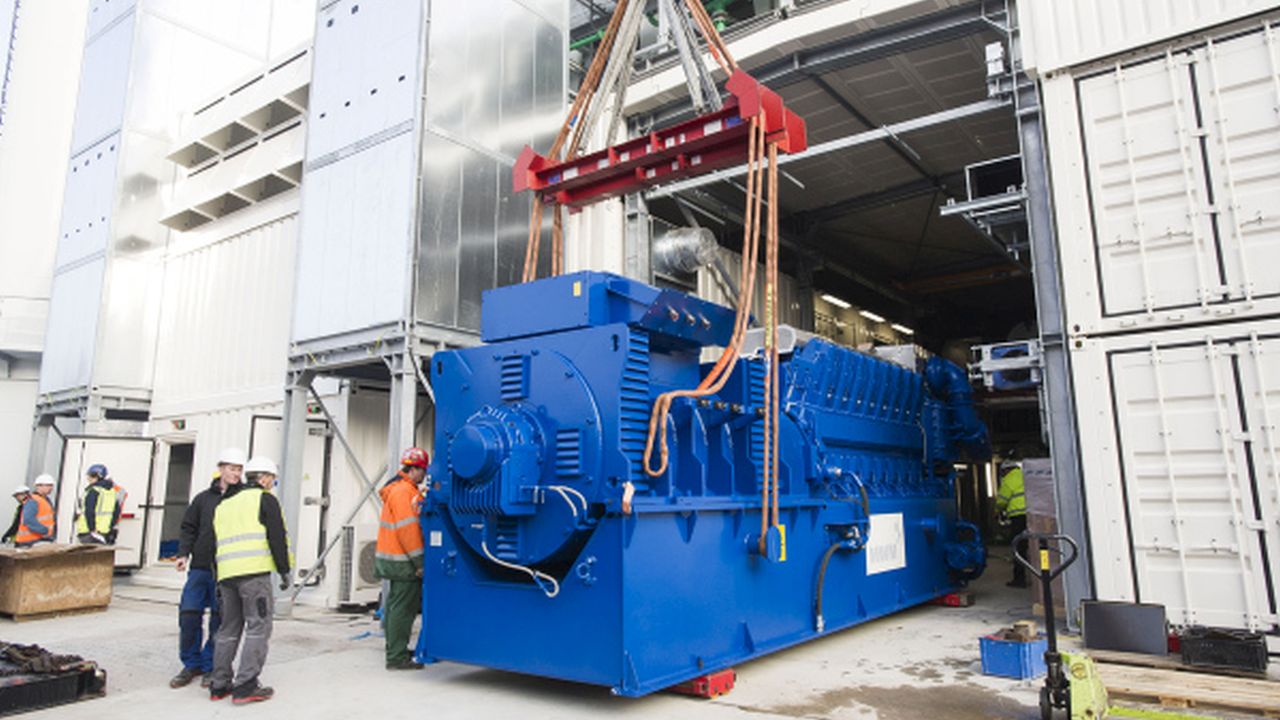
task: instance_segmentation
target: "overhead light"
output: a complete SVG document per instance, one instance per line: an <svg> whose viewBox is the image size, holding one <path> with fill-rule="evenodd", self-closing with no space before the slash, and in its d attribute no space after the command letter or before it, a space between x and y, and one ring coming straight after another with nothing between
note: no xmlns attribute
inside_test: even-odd
<svg viewBox="0 0 1280 720"><path fill-rule="evenodd" d="M885 318L870 311L866 310L859 310L859 314L868 319L872 321L877 323L881 323L885 322Z"/></svg>
<svg viewBox="0 0 1280 720"><path fill-rule="evenodd" d="M834 306L844 309L848 309L852 307L850 303L838 297L828 294L821 294L820 298Z"/></svg>
<svg viewBox="0 0 1280 720"><path fill-rule="evenodd" d="M907 335L914 335L914 331L912 329L897 323L892 323L891 328L897 331L902 334Z"/></svg>

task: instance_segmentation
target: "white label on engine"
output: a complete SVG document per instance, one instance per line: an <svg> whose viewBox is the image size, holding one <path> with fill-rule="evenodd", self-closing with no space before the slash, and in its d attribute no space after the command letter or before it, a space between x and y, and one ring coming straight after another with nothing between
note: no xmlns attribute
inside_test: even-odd
<svg viewBox="0 0 1280 720"><path fill-rule="evenodd" d="M429 542L431 547L442 547L442 531L431 531L430 533Z"/></svg>
<svg viewBox="0 0 1280 720"><path fill-rule="evenodd" d="M902 568L906 566L903 516L900 512L895 514L870 515L869 539L865 547L867 574L871 575Z"/></svg>

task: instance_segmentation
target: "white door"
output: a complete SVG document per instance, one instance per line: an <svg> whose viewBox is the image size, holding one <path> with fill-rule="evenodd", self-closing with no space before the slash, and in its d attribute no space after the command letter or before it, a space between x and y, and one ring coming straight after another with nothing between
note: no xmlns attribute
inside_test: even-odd
<svg viewBox="0 0 1280 720"><path fill-rule="evenodd" d="M1154 343L1111 353L1110 365L1132 549L1133 573L1139 600L1165 604L1172 622L1267 630L1275 624L1275 549L1280 536L1274 525L1275 478L1260 475L1259 450L1268 452L1275 439L1262 413L1277 413L1277 388L1271 386L1269 404L1257 403L1258 370L1262 370L1265 384L1277 373L1254 362L1248 341L1231 336L1180 343ZM1267 364L1274 365L1274 339L1256 346Z"/></svg>
<svg viewBox="0 0 1280 720"><path fill-rule="evenodd" d="M147 514L143 508L150 494L152 475L154 444L151 438L68 436L64 448L60 482L56 499L57 537L58 542L73 542L75 538L75 520L86 485L85 473L91 465L100 464L107 466L109 475L126 493L118 528L115 564L117 568L135 569L142 567L147 527Z"/></svg>
<svg viewBox="0 0 1280 720"><path fill-rule="evenodd" d="M301 496L302 500L297 528L288 528L296 557L298 571L305 571L313 565L323 544L327 543L326 524L329 495L329 457L331 453L331 443L326 421L312 420L307 423L307 434L304 450ZM282 458L283 428L281 417L253 416L250 440L250 456L266 456L280 464ZM277 487L276 495L281 497L281 488Z"/></svg>

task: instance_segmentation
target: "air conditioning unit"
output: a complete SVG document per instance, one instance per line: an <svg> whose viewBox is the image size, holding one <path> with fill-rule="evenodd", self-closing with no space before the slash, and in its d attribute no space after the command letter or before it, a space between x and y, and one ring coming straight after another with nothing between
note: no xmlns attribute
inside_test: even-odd
<svg viewBox="0 0 1280 720"><path fill-rule="evenodd" d="M341 554L341 569L338 593L338 607L358 607L370 605L378 602L381 589L381 580L376 576L375 567L377 530L375 525L369 524L360 526L346 525L341 528L342 538L340 542Z"/></svg>

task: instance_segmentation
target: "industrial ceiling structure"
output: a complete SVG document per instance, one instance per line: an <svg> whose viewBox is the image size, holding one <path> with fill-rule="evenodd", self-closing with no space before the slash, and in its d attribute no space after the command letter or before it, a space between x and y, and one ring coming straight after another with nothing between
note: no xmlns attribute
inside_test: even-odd
<svg viewBox="0 0 1280 720"><path fill-rule="evenodd" d="M763 57L743 58L743 67L779 94L808 124L810 149L785 160L781 211L788 273L812 278L813 286L917 327L926 343L960 337L1001 340L1033 324L1034 310L1020 202L1019 148L1012 99L988 85L1003 75L1003 56L995 57L998 73L989 79L988 46L1006 41L1003 3L952 3L939 0L778 45ZM744 196L740 173L729 170L665 186L649 194L650 211L674 223L687 223L690 212L731 248L740 243L740 219ZM689 116L690 107L678 91L644 102L632 125L641 129ZM613 2L577 0L571 5L575 39L585 43L607 19ZM728 41L765 31L788 16L778 9L730 23L723 33ZM656 56L635 70L639 82L667 69L675 60ZM724 18L755 9L744 3L729 3ZM827 3L795 3L792 16ZM985 213L963 212L977 196Z"/></svg>

